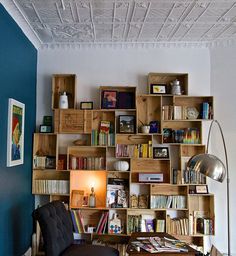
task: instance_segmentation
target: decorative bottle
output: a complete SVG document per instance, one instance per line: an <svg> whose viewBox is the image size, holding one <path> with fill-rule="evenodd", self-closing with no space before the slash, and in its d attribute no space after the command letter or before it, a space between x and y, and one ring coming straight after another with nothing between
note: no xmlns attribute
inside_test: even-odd
<svg viewBox="0 0 236 256"><path fill-rule="evenodd" d="M96 199L94 189L94 187L91 187L91 193L89 197L89 207L96 207Z"/></svg>
<svg viewBox="0 0 236 256"><path fill-rule="evenodd" d="M66 92L62 92L64 93L61 95L60 94L59 104L59 108L62 109L68 109L68 95L67 97Z"/></svg>

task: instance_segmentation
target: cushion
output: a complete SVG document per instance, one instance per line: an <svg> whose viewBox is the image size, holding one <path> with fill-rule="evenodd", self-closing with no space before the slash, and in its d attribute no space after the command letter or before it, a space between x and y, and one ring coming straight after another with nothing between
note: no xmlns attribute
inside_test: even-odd
<svg viewBox="0 0 236 256"><path fill-rule="evenodd" d="M104 256L119 256L119 252L115 249L114 248L97 245L82 245L74 244L64 251L60 256L91 256L95 255Z"/></svg>

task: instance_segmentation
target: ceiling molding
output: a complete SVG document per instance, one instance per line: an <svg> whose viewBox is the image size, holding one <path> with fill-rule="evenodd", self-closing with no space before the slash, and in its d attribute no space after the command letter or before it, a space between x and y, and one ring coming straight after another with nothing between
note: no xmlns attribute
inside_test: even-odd
<svg viewBox="0 0 236 256"><path fill-rule="evenodd" d="M75 49L79 50L84 49L100 49L104 48L115 49L145 49L166 48L209 48L209 45L210 46L208 42L158 42L146 42L130 43L132 42L126 43L116 43L103 42L99 43L83 43L77 44L79 43L71 44L45 44L41 46L41 50L47 50L68 49Z"/></svg>

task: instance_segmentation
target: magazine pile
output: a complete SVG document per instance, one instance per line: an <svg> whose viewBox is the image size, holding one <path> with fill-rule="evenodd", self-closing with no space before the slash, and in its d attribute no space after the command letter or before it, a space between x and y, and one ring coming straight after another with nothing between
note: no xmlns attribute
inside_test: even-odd
<svg viewBox="0 0 236 256"><path fill-rule="evenodd" d="M136 240L131 242L132 247L138 251L140 251L140 248L150 253L167 252L188 252L188 249L186 243L179 240L172 239L164 237L165 238L161 238L157 236L153 236L155 237L137 237Z"/></svg>

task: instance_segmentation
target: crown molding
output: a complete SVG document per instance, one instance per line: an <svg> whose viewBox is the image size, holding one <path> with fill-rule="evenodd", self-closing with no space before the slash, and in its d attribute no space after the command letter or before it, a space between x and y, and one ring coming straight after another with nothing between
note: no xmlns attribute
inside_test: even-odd
<svg viewBox="0 0 236 256"><path fill-rule="evenodd" d="M0 2L11 16L15 21L21 29L28 39L29 39L36 49L38 49L41 47L42 43L38 37L34 32L34 31L30 25L27 21L27 20L23 13L19 11L19 8L17 8L17 5L15 1L13 0L12 1L8 0L1 0L1 2Z"/></svg>
<svg viewBox="0 0 236 256"><path fill-rule="evenodd" d="M208 48L210 43L206 42L104 42L98 43L100 42L88 43L90 42L86 43L65 43L61 44L57 43L43 44L40 49L45 50L53 50L64 49L62 50L71 49L75 49L79 50L84 49L101 49L105 48L114 49L145 49L166 48Z"/></svg>

